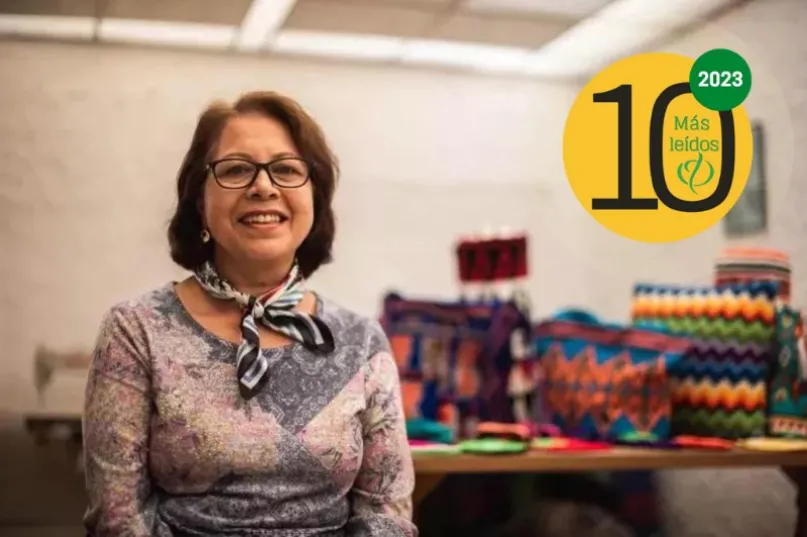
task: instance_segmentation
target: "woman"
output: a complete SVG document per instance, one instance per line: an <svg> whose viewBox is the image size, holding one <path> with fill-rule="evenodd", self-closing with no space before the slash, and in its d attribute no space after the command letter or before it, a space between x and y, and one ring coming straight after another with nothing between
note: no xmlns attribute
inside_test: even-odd
<svg viewBox="0 0 807 537"><path fill-rule="evenodd" d="M336 161L316 123L294 101L273 93L249 93L232 105L216 104L203 112L177 178L178 205L168 230L172 259L194 275L110 308L102 323L87 386L84 424L85 458L89 506L84 523L92 536L415 536L417 531L410 521L413 468L407 442L396 366L380 326L304 288L305 280L330 258L335 226L331 204L337 173Z"/></svg>

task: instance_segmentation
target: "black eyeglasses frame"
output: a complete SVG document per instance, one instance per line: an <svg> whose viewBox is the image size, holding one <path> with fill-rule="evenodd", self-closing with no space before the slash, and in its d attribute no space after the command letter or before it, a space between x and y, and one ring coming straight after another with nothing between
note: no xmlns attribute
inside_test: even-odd
<svg viewBox="0 0 807 537"><path fill-rule="evenodd" d="M311 180L312 170L313 166L305 159L300 157L283 156L264 163L260 163L241 157L227 157L209 162L207 165L207 169L218 185L222 188L230 190L240 190L250 188L256 180L261 170L265 171L272 184L278 188L287 189L294 189L302 187ZM223 184L215 172L215 167L222 162L241 162L248 163L255 166L255 172L250 181L243 186L230 186ZM299 185L291 186L279 184L273 176L270 170L270 166L279 162L292 160L305 163L307 173L305 178Z"/></svg>

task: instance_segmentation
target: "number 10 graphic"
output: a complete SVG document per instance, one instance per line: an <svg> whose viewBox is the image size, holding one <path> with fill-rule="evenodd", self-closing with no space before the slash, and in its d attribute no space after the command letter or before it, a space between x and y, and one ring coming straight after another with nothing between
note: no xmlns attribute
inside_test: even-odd
<svg viewBox="0 0 807 537"><path fill-rule="evenodd" d="M673 194L667 185L663 161L663 128L668 108L674 99L691 92L690 85L686 83L677 83L668 87L660 93L653 105L649 128L649 172L656 198L634 198L632 189L633 175L632 84L623 84L609 91L593 94L594 103L617 103L617 141L618 147L617 198L592 198L592 210L657 210L659 201L671 210L687 213L695 213L708 211L721 205L728 198L734 179L736 145L734 117L732 110L719 112L722 139L720 175L714 192L706 198L694 201L682 199Z"/></svg>

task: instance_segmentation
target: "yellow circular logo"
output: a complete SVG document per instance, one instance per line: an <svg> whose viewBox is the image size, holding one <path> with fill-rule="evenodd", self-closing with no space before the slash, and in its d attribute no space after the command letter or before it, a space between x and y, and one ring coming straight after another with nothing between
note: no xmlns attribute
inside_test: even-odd
<svg viewBox="0 0 807 537"><path fill-rule="evenodd" d="M746 112L741 105L726 111L713 110L699 103L692 94L689 77L695 60L681 55L666 53L649 53L632 56L614 63L597 74L578 95L570 111L564 132L563 155L568 180L579 202L604 227L624 237L644 242L672 242L697 235L721 220L742 194L752 167L752 129Z"/></svg>

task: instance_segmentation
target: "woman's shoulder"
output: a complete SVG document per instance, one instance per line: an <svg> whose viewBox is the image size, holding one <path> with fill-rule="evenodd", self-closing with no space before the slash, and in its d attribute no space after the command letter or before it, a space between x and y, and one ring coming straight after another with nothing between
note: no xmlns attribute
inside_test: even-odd
<svg viewBox="0 0 807 537"><path fill-rule="evenodd" d="M159 319L165 319L176 300L173 291L173 284L167 284L112 303L102 315L95 343L95 357L93 361L93 370L102 371L107 375L126 375L139 374L150 369L150 352L153 342L159 339L170 325Z"/></svg>
<svg viewBox="0 0 807 537"><path fill-rule="evenodd" d="M157 321L164 320L181 307L174 291L173 281L158 287L150 289L112 303L103 314L102 323L102 328L119 327L127 331L142 332L155 325Z"/></svg>
<svg viewBox="0 0 807 537"><path fill-rule="evenodd" d="M390 352L389 343L385 333L378 320L350 309L332 300L317 294L318 303L321 310L319 314L324 322L329 326L338 344L355 347L365 347L369 356L383 351Z"/></svg>

